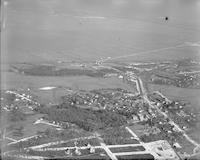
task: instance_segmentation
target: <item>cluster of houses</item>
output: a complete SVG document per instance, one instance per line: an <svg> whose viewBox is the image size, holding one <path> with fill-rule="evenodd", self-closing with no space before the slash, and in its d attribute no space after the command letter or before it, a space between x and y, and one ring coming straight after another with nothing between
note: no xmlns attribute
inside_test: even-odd
<svg viewBox="0 0 200 160"><path fill-rule="evenodd" d="M197 122L197 117L192 111L188 112L184 106L184 104L180 104L179 102L171 101L167 99L166 98L161 96L156 93L149 95L150 98L157 107L167 114L178 124L185 130L189 128L191 124L195 124L196 120Z"/></svg>
<svg viewBox="0 0 200 160"><path fill-rule="evenodd" d="M33 123L36 124L46 124L47 125L56 127L58 130L61 129L66 129L70 127L75 126L74 124L67 122L63 122L53 121L49 121L46 117L42 117L40 118Z"/></svg>
<svg viewBox="0 0 200 160"><path fill-rule="evenodd" d="M32 96L24 93L19 93L16 91L9 91L9 90L2 93L1 102L1 108L7 111L19 110L25 114L32 114L34 113L34 109L38 107L40 104L38 102L34 101Z"/></svg>
<svg viewBox="0 0 200 160"><path fill-rule="evenodd" d="M121 89L101 89L97 90L93 90L88 92L84 91L72 94L67 95L63 97L63 99L64 103L73 106L73 105L80 106L90 106L95 108L112 110L116 108L124 108L127 106L131 107L130 106L134 104L131 104L139 98L139 97L132 94L125 90Z"/></svg>
<svg viewBox="0 0 200 160"><path fill-rule="evenodd" d="M65 154L68 156L81 156L82 154L81 150L83 150L81 148L77 146L77 142L74 142L75 147L72 149L68 148L65 150ZM86 149L88 150L88 154L94 154L95 152L96 151L94 146L93 146L89 143L88 143L85 148Z"/></svg>
<svg viewBox="0 0 200 160"><path fill-rule="evenodd" d="M151 75L150 80L151 83L160 84L172 85L177 87L186 88L200 88L200 80L199 82L200 74L198 73L194 73L190 72L192 73L182 73L177 75L176 78L168 77L167 76L165 77L153 74Z"/></svg>

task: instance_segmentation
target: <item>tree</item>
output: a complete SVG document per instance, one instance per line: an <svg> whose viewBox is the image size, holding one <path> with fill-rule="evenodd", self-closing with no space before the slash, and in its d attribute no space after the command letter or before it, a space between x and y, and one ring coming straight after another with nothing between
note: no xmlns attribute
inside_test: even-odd
<svg viewBox="0 0 200 160"><path fill-rule="evenodd" d="M6 94L6 98L5 96L6 101L9 106L13 104L14 100L16 99L16 95L11 93Z"/></svg>
<svg viewBox="0 0 200 160"><path fill-rule="evenodd" d="M26 119L26 118L25 114L18 109L13 109L9 114L9 120L12 121L22 121Z"/></svg>

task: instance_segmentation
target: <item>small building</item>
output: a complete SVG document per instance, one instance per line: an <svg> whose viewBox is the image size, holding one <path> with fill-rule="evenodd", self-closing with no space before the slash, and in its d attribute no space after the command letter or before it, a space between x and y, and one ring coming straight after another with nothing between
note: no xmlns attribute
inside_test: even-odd
<svg viewBox="0 0 200 160"><path fill-rule="evenodd" d="M173 147L178 149L182 148L180 144L177 142L173 144Z"/></svg>
<svg viewBox="0 0 200 160"><path fill-rule="evenodd" d="M65 152L66 155L71 156L72 156L72 153L70 149L66 149Z"/></svg>
<svg viewBox="0 0 200 160"><path fill-rule="evenodd" d="M77 146L75 146L75 154L77 155L81 155L81 153Z"/></svg>

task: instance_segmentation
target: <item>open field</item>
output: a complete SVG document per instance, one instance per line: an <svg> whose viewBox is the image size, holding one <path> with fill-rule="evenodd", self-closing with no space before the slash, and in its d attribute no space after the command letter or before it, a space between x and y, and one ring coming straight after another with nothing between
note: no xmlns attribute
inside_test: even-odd
<svg viewBox="0 0 200 160"><path fill-rule="evenodd" d="M128 127L136 133L136 135L139 135L137 136L144 134L145 127L143 125L135 124Z"/></svg>
<svg viewBox="0 0 200 160"><path fill-rule="evenodd" d="M124 147L118 148L113 148L109 149L114 153L123 152L129 152L140 151L144 151L145 149L145 148L141 146L135 147L130 147L132 146L128 147Z"/></svg>
<svg viewBox="0 0 200 160"><path fill-rule="evenodd" d="M16 89L20 88L24 88L24 89L29 87L31 88L38 89L42 87L50 86L54 86L56 87L60 86L65 87L71 87L72 89L89 90L97 89L102 88L123 88L130 91L134 91L130 87L117 78L94 78L85 76L65 77L55 77L31 76L20 75L15 73L7 73L7 77L6 82L7 84L2 85L2 89L9 89L16 88Z"/></svg>
<svg viewBox="0 0 200 160"><path fill-rule="evenodd" d="M114 77L108 78L95 78L86 76L64 77L56 77L31 76L22 75L15 73L9 72L8 74L7 72L6 82L2 84L2 89L25 89L30 88L32 93L38 96L40 102L44 103L45 102L57 103L60 99L60 97L70 92L65 88L71 88L74 90L89 90L105 88L121 88L132 92L136 92L136 88L130 87L119 79ZM48 86L59 87L56 89L44 91L38 89L42 87L46 87Z"/></svg>
<svg viewBox="0 0 200 160"><path fill-rule="evenodd" d="M135 160L152 160L155 158L151 155L149 154L135 155L137 154L133 155L121 156L116 157L120 160L124 160L126 159Z"/></svg>
<svg viewBox="0 0 200 160"><path fill-rule="evenodd" d="M24 121L10 122L7 124L10 125L11 129L11 131L13 130L14 132L14 129L11 128L18 128L23 127L23 135L20 137L13 136L12 132L11 134L10 132L9 137L16 139L16 140L31 136L36 135L38 131L42 131L41 132L46 130L48 128L52 128L50 127L46 125L47 126L35 125L33 124L37 119L43 116L43 115L36 114L31 116L30 116L26 119Z"/></svg>
<svg viewBox="0 0 200 160"><path fill-rule="evenodd" d="M45 160L56 160L54 159L61 160L86 160L84 159L91 160L100 160L98 159L105 160L110 160L110 159L106 154L102 156L101 156L98 154L89 154L91 155L87 155L72 157L68 157L67 156L65 157L60 158L62 157L58 158L60 157L53 158L52 159L50 158Z"/></svg>

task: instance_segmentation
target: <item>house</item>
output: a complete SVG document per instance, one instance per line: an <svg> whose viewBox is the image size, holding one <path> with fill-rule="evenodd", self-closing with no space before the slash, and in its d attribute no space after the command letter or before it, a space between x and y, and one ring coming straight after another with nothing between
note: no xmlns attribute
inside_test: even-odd
<svg viewBox="0 0 200 160"><path fill-rule="evenodd" d="M174 149L175 148L179 148L178 149L182 148L180 144L177 142L173 144Z"/></svg>

